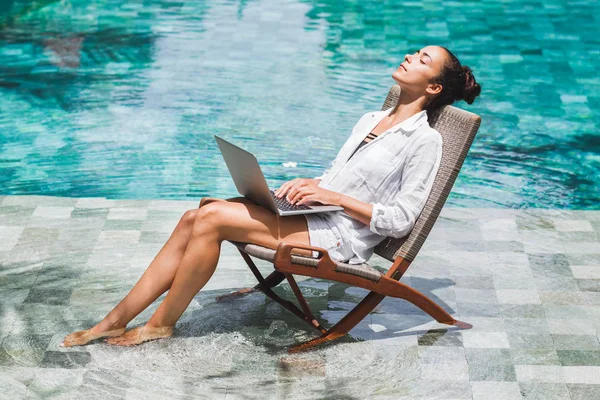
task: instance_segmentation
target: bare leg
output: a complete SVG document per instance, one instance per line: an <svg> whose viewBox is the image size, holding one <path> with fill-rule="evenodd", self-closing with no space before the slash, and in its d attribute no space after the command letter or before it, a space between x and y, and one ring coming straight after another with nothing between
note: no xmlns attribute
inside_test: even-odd
<svg viewBox="0 0 600 400"><path fill-rule="evenodd" d="M298 216L281 218L261 207L247 204L213 203L199 209L198 221L203 221L195 224L189 244L182 259L168 294L145 326L133 329L119 337L108 339L107 343L121 345L134 345L149 340L170 336L175 324L199 290L206 284L215 271L220 253L222 240L231 240L255 243L275 249L281 240L305 244L309 244L306 221L303 216ZM310 252L298 250L299 254L310 254Z"/></svg>
<svg viewBox="0 0 600 400"><path fill-rule="evenodd" d="M193 226L196 221L198 209L186 211L168 240L151 263L137 283L127 295L102 321L90 329L73 333L64 338L63 346L83 345L97 338L119 336L124 333L127 324L160 296L170 288L191 236ZM243 198L233 198L226 201L245 203L249 201Z"/></svg>

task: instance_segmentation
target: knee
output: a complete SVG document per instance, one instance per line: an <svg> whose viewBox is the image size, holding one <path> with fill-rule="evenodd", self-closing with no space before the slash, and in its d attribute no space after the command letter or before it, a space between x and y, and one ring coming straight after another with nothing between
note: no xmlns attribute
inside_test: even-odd
<svg viewBox="0 0 600 400"><path fill-rule="evenodd" d="M217 226L218 228L219 221L223 212L223 204L220 202L215 202L207 204L200 208L195 210L189 210L194 212L188 216L192 221L193 225L192 234L197 235L206 233L208 231L214 231Z"/></svg>
<svg viewBox="0 0 600 400"><path fill-rule="evenodd" d="M193 225L197 218L198 212L199 214L200 209L193 209L185 212L182 217L181 220L184 224L189 225Z"/></svg>

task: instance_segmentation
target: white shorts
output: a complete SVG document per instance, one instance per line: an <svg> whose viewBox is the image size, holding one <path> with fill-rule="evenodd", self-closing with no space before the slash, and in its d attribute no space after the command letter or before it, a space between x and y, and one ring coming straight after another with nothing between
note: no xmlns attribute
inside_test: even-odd
<svg viewBox="0 0 600 400"><path fill-rule="evenodd" d="M303 214L307 221L311 247L312 246L325 248L332 259L336 261L347 262L354 254L350 245L349 241L342 236L337 226L327 217L326 213L317 213L313 214ZM313 256L317 257L318 253L313 250Z"/></svg>

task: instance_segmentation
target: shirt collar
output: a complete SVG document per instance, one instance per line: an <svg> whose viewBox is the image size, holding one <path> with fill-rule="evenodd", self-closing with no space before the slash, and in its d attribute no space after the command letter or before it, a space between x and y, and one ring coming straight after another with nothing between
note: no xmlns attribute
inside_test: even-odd
<svg viewBox="0 0 600 400"><path fill-rule="evenodd" d="M428 122L427 114L426 110L422 110L400 123L394 126L390 129L393 133L401 130L405 133L414 131L424 124ZM385 117L390 114L394 107L390 107L389 109L383 111L379 111L372 113L373 120L378 119L377 124Z"/></svg>

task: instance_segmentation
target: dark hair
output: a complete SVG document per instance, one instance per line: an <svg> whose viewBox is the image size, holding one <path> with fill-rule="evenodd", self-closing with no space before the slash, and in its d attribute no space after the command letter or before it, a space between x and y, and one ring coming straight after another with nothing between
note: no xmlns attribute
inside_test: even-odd
<svg viewBox="0 0 600 400"><path fill-rule="evenodd" d="M446 51L449 56L444 65L440 74L433 80L443 86L442 91L425 106L428 114L430 114L443 106L451 104L457 100L463 100L472 105L474 99L481 93L481 87L476 81L469 66L462 66L456 56L445 47L439 46Z"/></svg>

